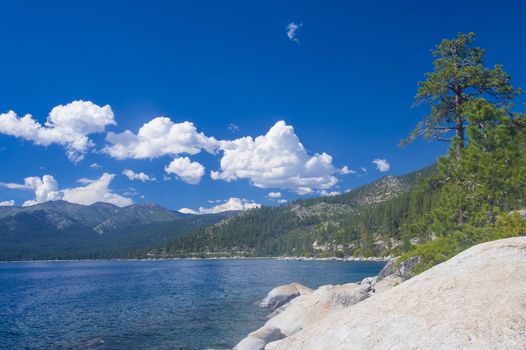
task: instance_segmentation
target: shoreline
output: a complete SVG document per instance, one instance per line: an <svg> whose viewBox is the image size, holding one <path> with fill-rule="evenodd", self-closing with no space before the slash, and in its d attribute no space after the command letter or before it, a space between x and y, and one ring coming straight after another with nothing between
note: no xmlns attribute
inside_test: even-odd
<svg viewBox="0 0 526 350"><path fill-rule="evenodd" d="M391 257L349 257L345 258L331 257L323 258L286 256L288 257L217 257L195 258L118 258L96 259L47 259L25 260L0 260L0 264L11 263L21 263L44 262L85 262L104 261L108 262L117 261L160 261L183 260L260 260L268 260L291 261L330 261L353 262L387 262L393 258Z"/></svg>

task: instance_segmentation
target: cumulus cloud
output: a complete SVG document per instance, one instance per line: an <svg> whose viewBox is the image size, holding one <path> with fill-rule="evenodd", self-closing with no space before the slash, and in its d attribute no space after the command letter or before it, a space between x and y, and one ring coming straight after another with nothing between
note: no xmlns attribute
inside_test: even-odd
<svg viewBox="0 0 526 350"><path fill-rule="evenodd" d="M309 155L301 143L292 126L288 125L283 121L278 121L266 134L255 138L245 137L230 141L220 141L220 148L223 152L220 171L211 171L211 179L230 181L241 179L248 179L255 186L261 188L274 188L287 189L300 194L307 194L317 190L326 190L338 183L338 179L334 175L341 173L341 169L336 168L332 163L332 157L325 153Z"/></svg>
<svg viewBox="0 0 526 350"><path fill-rule="evenodd" d="M62 194L58 190L58 185L56 181L52 176L48 175L44 175L42 178L38 177L31 177L25 178L25 188L34 190L35 196L35 200L29 200L23 203L23 206L28 206L50 201L58 200L62 199Z"/></svg>
<svg viewBox="0 0 526 350"><path fill-rule="evenodd" d="M273 199L280 198L282 196L281 192L269 192L268 195L269 198L275 198Z"/></svg>
<svg viewBox="0 0 526 350"><path fill-rule="evenodd" d="M82 160L88 148L93 146L93 142L88 137L88 135L105 131L106 126L115 124L113 111L109 105L101 107L89 101L78 100L65 105L60 105L53 108L48 117L44 125L35 120L32 115L28 114L22 117L18 117L14 110L0 115L0 133L21 138L42 146L48 146L52 144L56 144L63 145L66 149L67 156L71 161L76 162Z"/></svg>
<svg viewBox="0 0 526 350"><path fill-rule="evenodd" d="M90 168L97 169L101 168L101 166L97 163L96 162L91 164L90 163Z"/></svg>
<svg viewBox="0 0 526 350"><path fill-rule="evenodd" d="M10 189L23 190L33 190L35 194L35 199L26 201L23 204L23 206L27 206L42 203L48 201L58 200L62 199L62 195L58 189L58 185L55 179L50 175L45 175L41 178L37 176L29 177L24 178L24 184L8 183L0 183L0 186Z"/></svg>
<svg viewBox="0 0 526 350"><path fill-rule="evenodd" d="M123 174L130 180L136 180L144 182L151 181L155 181L155 178L148 175L143 172L141 172L137 173L130 169L126 169L121 173Z"/></svg>
<svg viewBox="0 0 526 350"><path fill-rule="evenodd" d="M64 200L73 203L88 205L98 202L104 202L113 204L121 207L133 204L133 199L119 195L113 192L109 189L109 185L115 176L115 174L104 173L101 177L82 187L71 188L62 190Z"/></svg>
<svg viewBox="0 0 526 350"><path fill-rule="evenodd" d="M180 157L175 159L167 166L165 168L166 173L170 174L174 174L180 179L185 182L189 184L198 184L205 173L205 168L201 164L197 162L193 162L187 157Z"/></svg>
<svg viewBox="0 0 526 350"><path fill-rule="evenodd" d="M389 171L390 167L390 165L386 159L375 159L371 162L374 163L376 166L377 170L378 170L381 172L385 172Z"/></svg>
<svg viewBox="0 0 526 350"><path fill-rule="evenodd" d="M166 117L157 117L142 126L136 134L129 130L119 133L109 132L106 137L106 141L110 144L102 150L107 154L115 158L120 159L132 158L135 159L151 159L166 155L177 155L185 153L191 155L198 154L202 149L210 153L214 153L218 145L217 140L212 137L208 137L200 131L199 133L193 123L187 121L180 123L175 123Z"/></svg>
<svg viewBox="0 0 526 350"><path fill-rule="evenodd" d="M289 40L299 43L299 41L296 36L297 32L297 30L303 26L302 22L298 24L294 22L292 22L288 24L286 28L287 29L287 33L286 33Z"/></svg>
<svg viewBox="0 0 526 350"><path fill-rule="evenodd" d="M7 201L0 201L0 206L13 206L15 205L15 201L13 200L9 200Z"/></svg>
<svg viewBox="0 0 526 350"><path fill-rule="evenodd" d="M345 166L340 169L340 174L345 175L350 174L354 174L357 172L351 169L347 166Z"/></svg>
<svg viewBox="0 0 526 350"><path fill-rule="evenodd" d="M261 205L252 201L247 200L233 197L229 199L225 202L221 204L208 208L201 207L197 210L186 208L181 208L178 212L189 214L210 214L222 212L227 211L245 211L251 209L260 207Z"/></svg>
<svg viewBox="0 0 526 350"><path fill-rule="evenodd" d="M105 173L98 179L93 180L87 179L78 179L84 186L59 190L57 181L50 175L45 175L41 178L37 176L25 178L24 184L0 183L1 186L13 189L20 189L33 190L35 194L35 199L23 202L23 206L29 206L49 201L64 200L73 203L88 205L98 202L104 202L113 204L119 206L124 206L133 204L132 199L113 193L109 188L109 184L116 175Z"/></svg>

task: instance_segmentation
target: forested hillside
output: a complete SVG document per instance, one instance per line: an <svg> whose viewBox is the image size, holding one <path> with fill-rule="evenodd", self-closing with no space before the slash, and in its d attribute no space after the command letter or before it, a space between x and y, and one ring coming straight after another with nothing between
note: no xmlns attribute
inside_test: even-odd
<svg viewBox="0 0 526 350"><path fill-rule="evenodd" d="M202 229L186 237L170 242L166 248L150 252L155 256L218 256L240 255L245 256L316 255L320 256L369 255L387 254L402 243L402 238L400 232L401 224L410 217L418 216L431 206L432 194L421 193L417 196L410 191L419 179L427 177L435 171L435 166L400 177L386 176L375 182L340 195L321 197L296 201L286 206L257 208Z"/></svg>

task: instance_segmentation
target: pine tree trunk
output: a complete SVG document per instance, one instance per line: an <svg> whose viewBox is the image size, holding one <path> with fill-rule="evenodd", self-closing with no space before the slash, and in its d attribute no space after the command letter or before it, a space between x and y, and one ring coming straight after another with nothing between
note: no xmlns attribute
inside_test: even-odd
<svg viewBox="0 0 526 350"><path fill-rule="evenodd" d="M462 157L462 152L465 144L464 133L464 120L462 116L461 106L462 100L462 90L458 87L455 92L455 111L457 116L455 128L456 130L456 155L457 161L461 161ZM458 217L458 221L459 225L464 225L464 220L465 208L462 204L459 209Z"/></svg>
<svg viewBox="0 0 526 350"><path fill-rule="evenodd" d="M455 103L456 123L455 127L456 131L457 142L456 147L456 156L457 160L461 160L462 156L462 151L464 147L464 120L462 116L461 106L462 100L462 91L459 87L455 91Z"/></svg>

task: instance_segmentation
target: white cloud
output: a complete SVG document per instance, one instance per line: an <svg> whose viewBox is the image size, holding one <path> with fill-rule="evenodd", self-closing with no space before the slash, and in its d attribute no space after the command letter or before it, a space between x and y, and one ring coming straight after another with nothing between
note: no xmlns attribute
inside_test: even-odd
<svg viewBox="0 0 526 350"><path fill-rule="evenodd" d="M8 183L0 182L0 187L2 187L10 189L28 189L24 184L10 183Z"/></svg>
<svg viewBox="0 0 526 350"><path fill-rule="evenodd" d="M205 173L205 168L201 164L197 162L193 162L187 157L180 157L175 159L167 166L165 168L166 173L171 174L175 174L180 179L185 182L189 184L198 184Z"/></svg>
<svg viewBox="0 0 526 350"><path fill-rule="evenodd" d="M109 184L116 175L105 173L98 179L93 180L89 179L79 179L78 181L86 185L84 186L59 190L57 181L50 175L45 175L41 178L37 176L25 178L23 185L19 184L9 184L1 183L2 186L13 189L20 189L33 190L35 194L35 199L23 202L23 206L28 206L50 201L61 200L84 205L89 205L98 202L104 202L113 204L119 206L124 206L133 204L132 199L113 193L109 188Z"/></svg>
<svg viewBox="0 0 526 350"><path fill-rule="evenodd" d="M221 204L208 208L201 207L197 210L186 208L181 208L178 212L189 214L210 214L222 212L227 211L243 211L251 209L260 207L261 205L257 203L245 199L235 198L229 198L225 203Z"/></svg>
<svg viewBox="0 0 526 350"><path fill-rule="evenodd" d="M25 178L24 182L26 188L34 190L35 194L35 199L26 201L23 204L23 206L28 206L50 201L58 200L62 199L62 195L58 190L58 185L56 181L52 176L48 175L44 175L42 178L38 177L31 177Z"/></svg>
<svg viewBox="0 0 526 350"><path fill-rule="evenodd" d="M323 190L319 192L319 195L322 196L333 196L341 194L340 192L336 191L329 191Z"/></svg>
<svg viewBox="0 0 526 350"><path fill-rule="evenodd" d="M287 125L284 121L278 121L266 134L255 138L245 137L230 141L220 141L220 149L224 152L221 161L221 171L211 171L211 179L230 181L241 179L249 179L254 186L261 188L275 188L291 190L299 194L307 194L317 190L326 190L337 184L339 180L334 176L342 171L332 164L332 157L325 153L309 155L301 143L292 126Z"/></svg>
<svg viewBox="0 0 526 350"><path fill-rule="evenodd" d="M62 199L62 194L58 190L58 185L55 179L50 175L45 175L41 178L37 176L29 177L24 178L24 184L8 183L0 183L0 186L5 187L9 189L24 190L33 190L35 194L35 199L26 201L23 204L23 206L27 206L42 203L48 201L58 200Z"/></svg>
<svg viewBox="0 0 526 350"><path fill-rule="evenodd" d="M361 168L360 168L363 173L366 173L367 172L367 168L366 168L362 166Z"/></svg>
<svg viewBox="0 0 526 350"><path fill-rule="evenodd" d="M386 159L375 159L371 162L375 164L377 169L381 172L385 172L389 171L390 167L390 165Z"/></svg>
<svg viewBox="0 0 526 350"><path fill-rule="evenodd" d="M77 183L88 184L95 182L96 180L84 178L81 178L76 181L79 182Z"/></svg>
<svg viewBox="0 0 526 350"><path fill-rule="evenodd" d="M98 169L102 167L97 163L96 162L91 164L90 163L90 167L94 169Z"/></svg>
<svg viewBox="0 0 526 350"><path fill-rule="evenodd" d="M269 192L268 195L269 198L275 198L273 199L280 198L282 196L281 192Z"/></svg>
<svg viewBox="0 0 526 350"><path fill-rule="evenodd" d="M141 172L137 173L130 169L126 169L121 173L124 174L130 180L138 180L144 182L151 181L155 181L155 178L148 175L143 172Z"/></svg>
<svg viewBox="0 0 526 350"><path fill-rule="evenodd" d="M286 28L287 29L287 33L286 33L289 40L299 43L299 41L296 36L297 33L296 33L298 29L302 27L303 25L302 23L298 24L294 22L292 22L288 24Z"/></svg>
<svg viewBox="0 0 526 350"><path fill-rule="evenodd" d="M340 174L345 175L350 174L354 174L357 172L351 169L347 166L345 166L340 169Z"/></svg>
<svg viewBox="0 0 526 350"><path fill-rule="evenodd" d="M240 130L240 128L236 125L232 123L230 123L228 129L233 133L239 132Z"/></svg>
<svg viewBox="0 0 526 350"><path fill-rule="evenodd" d="M61 191L63 195L63 200L73 203L88 205L98 202L104 202L113 204L121 207L133 204L133 199L113 193L108 187L115 176L115 174L104 173L99 179L94 180L85 186L73 188L65 189Z"/></svg>
<svg viewBox="0 0 526 350"><path fill-rule="evenodd" d="M44 125L33 119L32 115L28 114L20 118L17 115L13 110L0 115L0 133L25 139L32 142L37 145L47 146L53 144L59 144L65 146L68 158L75 163L82 160L88 148L93 146L93 142L89 139L87 135L105 131L106 125L116 125L113 112L109 104L101 107L89 101L78 100L65 105L60 105L53 108L48 117Z"/></svg>
<svg viewBox="0 0 526 350"><path fill-rule="evenodd" d="M106 137L106 141L110 144L103 149L102 151L115 158L120 159L132 158L137 159L150 159L166 155L177 155L185 153L191 155L198 154L202 149L210 153L214 153L218 145L217 139L209 137L198 131L192 122L173 123L168 117L157 117L142 126L136 135L128 129L122 133L117 133L109 132Z"/></svg>
<svg viewBox="0 0 526 350"><path fill-rule="evenodd" d="M9 200L7 201L0 201L0 206L13 206L15 205L15 201L13 200Z"/></svg>

